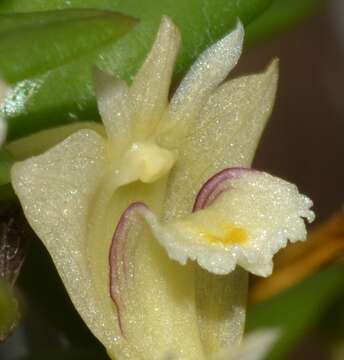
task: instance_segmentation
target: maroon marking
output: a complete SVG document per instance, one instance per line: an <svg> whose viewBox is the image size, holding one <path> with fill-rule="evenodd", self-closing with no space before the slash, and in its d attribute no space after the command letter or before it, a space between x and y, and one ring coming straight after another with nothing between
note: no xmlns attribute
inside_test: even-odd
<svg viewBox="0 0 344 360"><path fill-rule="evenodd" d="M124 330L121 317L124 305L121 299L121 279L123 282L123 277L121 277L121 273L125 274L127 271L127 261L123 249L127 242L129 232L131 225L131 219L137 209L148 208L145 204L140 202L136 202L129 205L127 209L122 214L114 232L109 252L109 259L108 257L110 271L109 272L109 285L110 295L117 309L119 326L122 334L124 337Z"/></svg>
<svg viewBox="0 0 344 360"><path fill-rule="evenodd" d="M208 180L207 180L198 193L194 204L192 212L203 209L208 206L220 196L224 192L230 189L232 180L240 178L244 174L251 171L256 171L249 168L239 167L234 167L232 168L228 168L221 171L213 176Z"/></svg>

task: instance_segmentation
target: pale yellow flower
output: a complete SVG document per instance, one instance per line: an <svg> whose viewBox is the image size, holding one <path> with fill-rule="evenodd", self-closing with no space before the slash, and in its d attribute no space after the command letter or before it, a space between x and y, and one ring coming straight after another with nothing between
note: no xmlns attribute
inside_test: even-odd
<svg viewBox="0 0 344 360"><path fill-rule="evenodd" d="M257 143L273 105L277 81L277 65L274 61L265 72L224 82L228 74L236 64L241 53L244 31L240 22L231 33L205 51L193 65L169 102L168 98L171 78L180 40L179 31L168 18L163 18L156 41L130 87L123 81L101 73L96 74L96 89L98 104L104 127L97 130L83 129L74 133L43 154L16 164L12 170L12 182L28 220L49 251L73 302L86 324L107 349L110 356L119 359L213 359L221 352L227 352L241 341L244 323L247 274L243 269L265 276L272 272L272 256L290 240L304 240L306 235L303 217L312 220L311 201L298 193L295 186L264 173L247 169L251 162Z"/></svg>

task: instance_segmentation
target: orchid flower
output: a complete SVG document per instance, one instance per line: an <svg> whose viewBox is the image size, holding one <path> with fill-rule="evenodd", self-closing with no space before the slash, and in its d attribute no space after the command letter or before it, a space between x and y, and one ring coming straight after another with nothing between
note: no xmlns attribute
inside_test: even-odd
<svg viewBox="0 0 344 360"><path fill-rule="evenodd" d="M265 277L272 272L272 256L289 241L305 240L306 234L304 219L312 220L311 201L288 182L249 168L259 139L273 106L277 83L277 64L275 60L263 74L245 76L225 83L226 78L239 59L245 31L239 21L233 31L203 52L193 65L169 102L169 88L180 41L179 31L169 18L164 17L152 48L130 86L124 81L97 71L95 77L98 106L105 127L99 130L81 129L44 153L15 164L12 169L12 182L30 224L47 248L73 302L86 324L106 348L112 359L216 359L221 352L227 353L240 343L243 332L248 271Z"/></svg>

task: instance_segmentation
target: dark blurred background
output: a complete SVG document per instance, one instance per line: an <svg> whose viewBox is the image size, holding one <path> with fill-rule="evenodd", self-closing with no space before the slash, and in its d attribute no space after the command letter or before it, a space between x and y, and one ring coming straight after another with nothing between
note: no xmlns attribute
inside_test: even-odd
<svg viewBox="0 0 344 360"><path fill-rule="evenodd" d="M293 30L248 49L240 60L237 72L254 72L262 69L275 57L280 58L280 77L276 104L272 116L263 136L255 161L255 167L266 170L289 180L299 185L300 189L314 200L317 221L323 220L344 204L344 0L329 1L329 5L319 14Z"/></svg>

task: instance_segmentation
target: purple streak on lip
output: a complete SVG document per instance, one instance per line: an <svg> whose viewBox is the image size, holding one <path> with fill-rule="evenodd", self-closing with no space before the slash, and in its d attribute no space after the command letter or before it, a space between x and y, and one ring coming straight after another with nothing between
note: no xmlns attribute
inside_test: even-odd
<svg viewBox="0 0 344 360"><path fill-rule="evenodd" d="M127 260L125 255L124 247L127 241L128 234L130 229L130 221L136 210L140 209L147 208L146 204L140 202L136 202L129 205L127 209L122 214L116 227L112 240L109 253L109 285L110 295L117 309L119 326L121 333L125 338L124 329L121 317L124 305L121 299L121 281L126 280L121 277L121 271L125 277L127 270Z"/></svg>
<svg viewBox="0 0 344 360"><path fill-rule="evenodd" d="M210 178L202 187L198 193L194 204L192 212L203 209L208 206L214 201L225 191L229 190L231 186L231 181L239 178L244 174L255 170L249 168L241 167L235 167L231 168L228 168L221 171Z"/></svg>

